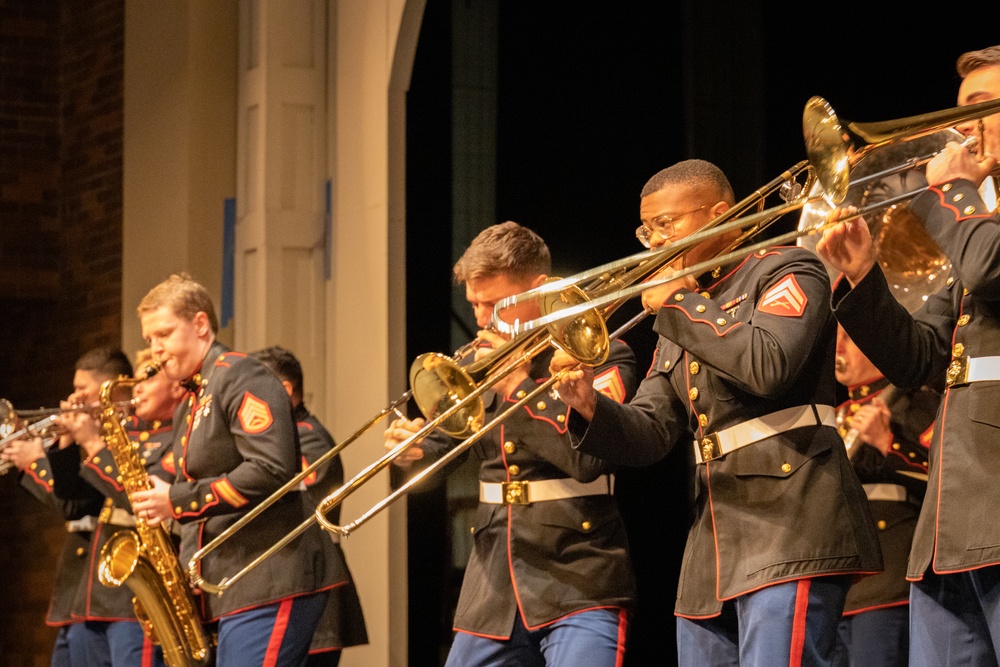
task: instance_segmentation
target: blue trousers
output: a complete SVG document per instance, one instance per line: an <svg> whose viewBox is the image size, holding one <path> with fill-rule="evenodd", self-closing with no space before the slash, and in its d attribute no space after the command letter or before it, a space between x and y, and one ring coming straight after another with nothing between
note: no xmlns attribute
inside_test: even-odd
<svg viewBox="0 0 1000 667"><path fill-rule="evenodd" d="M845 575L798 580L769 586L726 602L720 615L709 619L677 618L678 659L680 667L777 665L830 666L839 625L850 580Z"/></svg>
<svg viewBox="0 0 1000 667"><path fill-rule="evenodd" d="M88 621L81 624L81 633L86 652L86 664L90 667L165 667L161 649L153 645L146 637L139 623L134 621L104 622Z"/></svg>
<svg viewBox="0 0 1000 667"><path fill-rule="evenodd" d="M51 667L87 667L85 658L86 650L83 640L83 623L74 623L67 625L61 626L58 631L51 658Z"/></svg>
<svg viewBox="0 0 1000 667"><path fill-rule="evenodd" d="M310 643L328 599L328 591L284 600L277 603L237 613L220 619L216 660L216 667L298 667L306 664Z"/></svg>
<svg viewBox="0 0 1000 667"><path fill-rule="evenodd" d="M837 645L833 662L834 667L907 667L909 651L909 608L905 605L868 611L846 617L839 624Z"/></svg>
<svg viewBox="0 0 1000 667"><path fill-rule="evenodd" d="M445 667L560 667L617 667L622 664L627 626L626 612L615 609L598 609L573 614L541 628L531 631L526 629L519 613L515 615L515 622L511 638L507 640L497 640L457 631Z"/></svg>
<svg viewBox="0 0 1000 667"><path fill-rule="evenodd" d="M910 584L910 665L916 667L966 666L975 667L997 665L997 655L1000 650L1000 566L991 566L982 569L952 574L938 575L928 572L922 581Z"/></svg>

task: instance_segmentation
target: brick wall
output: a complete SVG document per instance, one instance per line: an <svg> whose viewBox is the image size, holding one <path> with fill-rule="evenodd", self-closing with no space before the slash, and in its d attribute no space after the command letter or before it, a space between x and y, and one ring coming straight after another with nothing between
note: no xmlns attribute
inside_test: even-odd
<svg viewBox="0 0 1000 667"><path fill-rule="evenodd" d="M0 395L20 408L53 407L70 392L74 361L83 351L99 345L117 345L120 341L121 283L122 83L125 0L0 0L0 319ZM17 488L15 473L0 478L0 563L6 575L0 579L0 665L47 665L55 631L43 625L56 559L63 537L60 520Z"/></svg>

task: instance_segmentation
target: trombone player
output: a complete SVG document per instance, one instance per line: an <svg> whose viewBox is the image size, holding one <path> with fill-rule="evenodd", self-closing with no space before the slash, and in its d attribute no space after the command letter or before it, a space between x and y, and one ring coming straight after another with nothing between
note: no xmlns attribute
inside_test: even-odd
<svg viewBox="0 0 1000 667"><path fill-rule="evenodd" d="M946 387L932 436L928 491L917 525L906 574L910 582L910 664L918 667L954 664L996 665L1000 647L1000 529L992 517L1000 505L996 481L1000 474L996 445L1000 432L997 414L1000 365L1000 218L979 195L978 188L995 169L1000 152L1000 116L995 115L957 126L963 134L980 134L979 156L952 142L925 167L930 189L911 200L908 208L923 222L928 232L952 263L955 280L935 294L912 316L894 300L876 260L868 227L848 210L834 210L829 219L840 222L825 232L816 251L844 275L833 294L834 313L853 340L892 383L905 389L944 380ZM956 63L961 83L957 102L962 106L1000 98L1000 45L962 54ZM870 327L871 312L880 312L882 325L877 331Z"/></svg>
<svg viewBox="0 0 1000 667"><path fill-rule="evenodd" d="M635 598L633 573L629 562L625 529L613 494L613 466L570 449L566 428L567 406L556 398L545 394L523 407L473 446L479 465L480 500L473 528L473 545L454 620L456 633L446 664L451 667L469 667L504 664L543 664L553 667L620 665L627 629L628 612ZM487 227L473 241L454 267L455 282L463 283L478 324L479 358L506 342L501 336L486 330L496 301L543 284L551 271L550 251L536 233L512 221ZM486 409L488 419L515 403L546 377L551 350L535 358L495 384ZM607 362L596 370L596 383L615 400L624 400L633 392L635 381L634 355L624 343L614 342ZM393 462L405 468L417 461L442 457L459 442L435 432ZM425 420L396 419L386 431L386 446L391 449L418 431ZM517 316L533 315L528 305Z"/></svg>
<svg viewBox="0 0 1000 667"><path fill-rule="evenodd" d="M680 665L829 665L844 601L853 576L882 570L878 541L866 500L834 425L834 360L835 322L829 308L830 283L826 268L813 253L798 247L770 247L701 275L672 281L643 296L647 308L657 308L654 328L660 335L653 364L630 404L619 405L592 391L590 370L572 370L556 388L571 408L570 429L576 435L575 450L629 466L655 462L676 446L694 449L695 515L684 552L675 611ZM642 190L638 237L654 249L695 232L735 205L732 189L720 168L701 160L686 160L655 174ZM691 249L694 258L713 257L728 242L712 237ZM573 367L572 361L559 352L553 358L551 372Z"/></svg>

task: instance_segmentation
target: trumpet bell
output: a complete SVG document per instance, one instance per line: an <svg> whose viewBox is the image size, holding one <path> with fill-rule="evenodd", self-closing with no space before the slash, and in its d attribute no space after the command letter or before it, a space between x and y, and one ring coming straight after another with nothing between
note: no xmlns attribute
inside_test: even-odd
<svg viewBox="0 0 1000 667"><path fill-rule="evenodd" d="M428 420L433 420L436 416L465 401L468 405L463 404L461 408L439 425L440 429L456 438L463 438L476 432L483 426L485 415L483 400L478 397L470 402L464 400L476 390L476 384L472 377L452 359L440 353L426 353L417 357L411 365L409 377L412 395L419 408Z"/></svg>

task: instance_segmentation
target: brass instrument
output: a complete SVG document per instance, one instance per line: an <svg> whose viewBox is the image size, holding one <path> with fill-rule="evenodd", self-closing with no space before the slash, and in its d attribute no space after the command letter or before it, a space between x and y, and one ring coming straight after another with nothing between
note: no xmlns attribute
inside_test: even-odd
<svg viewBox="0 0 1000 667"><path fill-rule="evenodd" d="M500 301L496 304L491 324L503 333L516 335L556 323L560 318L572 317L582 312L583 307L573 307L525 322L506 323L501 316L503 311L517 304L546 297L549 291L587 282L604 273L618 271L666 254L689 249L705 241L738 229L757 233L767 222L825 199L836 205L842 203L850 187L857 187L883 177L890 172L882 172L851 180L851 171L861 159L878 148L925 136L965 121L1000 113L1000 99L889 121L870 123L841 123L827 102L819 97L812 97L803 112L803 130L809 159L808 164L822 188L822 192L798 196L786 203L715 226L711 226L655 250L631 256ZM806 227L773 237L765 241L744 246L682 270L665 272L663 276L595 298L586 306L599 307L619 299L628 299L648 289L687 275L697 275L718 265L743 258L758 250L796 240L805 236L819 233L836 224L820 220ZM857 210L857 216L907 200L926 190L924 186L886 200L869 209ZM913 162L922 166L933 156L926 156ZM913 165L904 165L891 171L906 169ZM861 141L869 141L868 145L857 145ZM751 234L742 234L748 241Z"/></svg>
<svg viewBox="0 0 1000 667"><path fill-rule="evenodd" d="M98 576L102 584L111 588L127 585L133 593L136 616L150 640L162 647L165 661L169 667L193 667L211 664L213 643L204 627L188 581L175 553L171 536L165 525L150 526L144 518L136 516L135 530L120 530L113 535L101 550ZM102 430L106 444L120 472L125 490L130 498L135 492L152 488L145 468L123 425L121 413L112 397L116 389L135 386L141 379L120 377L103 383L100 394ZM146 374L147 379L160 369L153 367Z"/></svg>
<svg viewBox="0 0 1000 667"><path fill-rule="evenodd" d="M12 404L7 399L0 399L0 451L2 451L6 443L15 438L8 437L17 431L18 420ZM12 462L3 459L0 463L0 475L6 474L13 466Z"/></svg>

